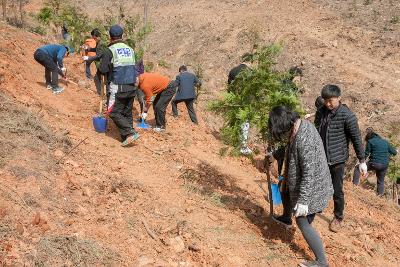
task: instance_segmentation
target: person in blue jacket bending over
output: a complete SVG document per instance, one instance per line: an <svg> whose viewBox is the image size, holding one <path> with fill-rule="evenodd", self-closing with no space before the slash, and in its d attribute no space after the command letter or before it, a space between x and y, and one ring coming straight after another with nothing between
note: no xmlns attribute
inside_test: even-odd
<svg viewBox="0 0 400 267"><path fill-rule="evenodd" d="M64 89L58 85L58 75L61 75L66 80L66 69L63 64L64 57L69 55L69 49L67 46L56 44L49 44L38 48L34 54L34 59L43 66L45 67L45 77L47 89L51 90L55 94L61 93Z"/></svg>

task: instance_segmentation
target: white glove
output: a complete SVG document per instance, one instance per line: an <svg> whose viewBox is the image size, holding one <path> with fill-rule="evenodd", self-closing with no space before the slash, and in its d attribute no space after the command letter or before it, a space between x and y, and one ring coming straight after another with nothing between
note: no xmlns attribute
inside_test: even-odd
<svg viewBox="0 0 400 267"><path fill-rule="evenodd" d="M141 114L141 117L144 121L146 119L148 114L144 112L144 113Z"/></svg>
<svg viewBox="0 0 400 267"><path fill-rule="evenodd" d="M297 203L294 208L295 212L295 217L297 217L306 216L308 213L308 205L305 205Z"/></svg>
<svg viewBox="0 0 400 267"><path fill-rule="evenodd" d="M67 71L65 67L61 68L61 71L64 77L66 76L66 71Z"/></svg>
<svg viewBox="0 0 400 267"><path fill-rule="evenodd" d="M314 114L312 114L308 113L310 114L305 114L304 119L308 119L312 117Z"/></svg>
<svg viewBox="0 0 400 267"><path fill-rule="evenodd" d="M359 166L359 170L363 175L367 174L368 170L367 165L364 161L363 163L360 163Z"/></svg>
<svg viewBox="0 0 400 267"><path fill-rule="evenodd" d="M84 56L81 58L85 61L86 61L90 58L88 56Z"/></svg>

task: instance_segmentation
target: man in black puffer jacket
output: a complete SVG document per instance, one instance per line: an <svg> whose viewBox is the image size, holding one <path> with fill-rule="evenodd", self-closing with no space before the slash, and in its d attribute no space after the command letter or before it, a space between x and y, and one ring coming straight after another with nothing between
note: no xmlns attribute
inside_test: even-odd
<svg viewBox="0 0 400 267"><path fill-rule="evenodd" d="M357 119L354 113L345 105L340 102L341 91L339 87L335 85L325 85L322 89L321 94L325 104L316 112L315 123L323 142L328 163L330 170L334 192L333 198L334 202L334 217L330 224L330 230L334 232L338 232L342 226L343 214L345 204L343 188L343 183L345 164L349 156L349 142L351 141L360 164L359 166L361 173L365 174L367 171L367 167L364 161L364 157L362 141Z"/></svg>

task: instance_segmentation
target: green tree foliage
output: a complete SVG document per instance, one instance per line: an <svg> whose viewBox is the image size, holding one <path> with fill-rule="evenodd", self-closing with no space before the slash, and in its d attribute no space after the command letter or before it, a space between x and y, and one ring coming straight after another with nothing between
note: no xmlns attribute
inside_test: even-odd
<svg viewBox="0 0 400 267"><path fill-rule="evenodd" d="M237 148L241 145L241 125L247 121L249 121L252 127L256 127L262 138L267 140L267 125L269 112L274 106L283 105L290 107L301 113L302 111L298 93L290 86L284 82L289 77L289 73L276 71L274 68L276 58L282 50L281 45L273 44L258 49L252 56L253 65L251 69L247 69L242 71L231 84L227 86L227 91L223 93L222 98L212 102L209 109L223 116L224 122L221 132L222 137L225 142Z"/></svg>
<svg viewBox="0 0 400 267"><path fill-rule="evenodd" d="M131 46L135 51L136 59L142 58L145 48L144 41L149 33L151 32L151 26L148 24L144 26L140 25L141 19L139 15L134 15L126 16L125 13L127 13L124 8L122 3L116 5L107 9L103 17L103 18L90 19L87 13L86 13L79 8L63 1L57 0L47 0L44 7L39 12L36 17L39 23L44 26L47 27L52 24L57 28L59 28L64 24L66 24L70 38L67 44L72 47L77 51L86 39L90 37L91 29L98 28L101 33L101 43L104 47L109 42L108 31L111 26L118 23L124 26L124 38L127 44Z"/></svg>

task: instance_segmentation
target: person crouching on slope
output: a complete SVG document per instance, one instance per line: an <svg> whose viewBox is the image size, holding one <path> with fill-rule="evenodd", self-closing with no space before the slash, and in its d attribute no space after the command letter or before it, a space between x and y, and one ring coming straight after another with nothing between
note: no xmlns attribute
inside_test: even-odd
<svg viewBox="0 0 400 267"><path fill-rule="evenodd" d="M292 214L296 217L296 222L310 248L316 257L316 261L311 262L301 263L300 266L307 267L326 267L328 265L322 241L319 235L311 225L314 219L316 214L322 212L327 206L333 194L333 187L322 141L316 129L312 123L307 120L301 120L299 114L284 106L277 106L272 109L269 115L268 126L269 131L275 140L285 143L287 148L285 159L286 164L284 178L281 191L287 191L289 201L287 207Z"/></svg>
<svg viewBox="0 0 400 267"><path fill-rule="evenodd" d="M118 127L122 141L122 146L128 146L140 137L133 127L133 117L132 110L134 98L137 90L135 86L136 79L135 62L135 57L133 49L124 43L122 39L123 33L122 27L118 25L114 25L109 29L110 43L104 51L100 61L99 70L102 74L107 75L107 87L109 96L108 107L107 111L110 117Z"/></svg>
<svg viewBox="0 0 400 267"><path fill-rule="evenodd" d="M34 54L34 59L43 66L45 67L45 77L47 89L52 90L53 94L61 93L65 89L58 85L58 75L61 75L66 80L66 68L64 68L63 61L64 57L69 55L69 47L57 44L49 44L38 48Z"/></svg>
<svg viewBox="0 0 400 267"><path fill-rule="evenodd" d="M155 117L156 123L156 127L153 129L157 132L161 132L165 131L166 127L166 120L165 116L167 107L175 93L175 81L171 81L168 77L158 74L154 73L144 73L139 76L139 88L144 92L145 98L146 103L144 108L144 112L141 114L142 119L146 119L148 110L152 102L151 100L154 94L156 96L154 99L153 106Z"/></svg>
<svg viewBox="0 0 400 267"><path fill-rule="evenodd" d="M381 137L369 126L366 130L365 142L366 140L365 156L370 159L367 163L367 169L375 171L377 178L377 195L383 197L385 189L384 181L389 165L390 156L394 156L397 154L397 150L386 140ZM357 164L354 170L353 181L353 185L358 185L360 181L360 172L359 167Z"/></svg>

